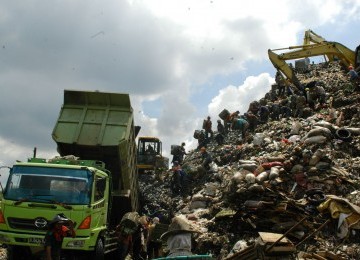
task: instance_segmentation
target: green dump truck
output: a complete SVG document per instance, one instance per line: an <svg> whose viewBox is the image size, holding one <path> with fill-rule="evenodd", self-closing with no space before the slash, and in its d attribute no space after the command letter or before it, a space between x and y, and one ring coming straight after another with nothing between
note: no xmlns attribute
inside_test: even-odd
<svg viewBox="0 0 360 260"><path fill-rule="evenodd" d="M138 184L136 168L136 147L135 138L139 129L134 126L133 112L128 94L64 90L64 103L53 131L52 137L57 144L57 149L60 156L51 159L31 158L26 162L18 162L11 167L8 180L3 192L0 214L0 243L8 247L8 259L28 259L43 254L43 239L49 222L57 213L63 213L75 222L76 238L65 238L62 246L66 259L80 259L84 256L88 259L103 259L118 249L114 229L126 212L138 210Z"/></svg>

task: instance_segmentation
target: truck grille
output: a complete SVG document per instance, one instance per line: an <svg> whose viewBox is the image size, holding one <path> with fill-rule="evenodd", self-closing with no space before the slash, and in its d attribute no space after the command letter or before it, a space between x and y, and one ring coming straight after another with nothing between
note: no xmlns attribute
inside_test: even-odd
<svg viewBox="0 0 360 260"><path fill-rule="evenodd" d="M7 219L10 227L14 229L31 230L36 231L40 231L47 230L47 226L46 225L43 227L37 227L35 224L35 219L14 218L13 218L9 218Z"/></svg>

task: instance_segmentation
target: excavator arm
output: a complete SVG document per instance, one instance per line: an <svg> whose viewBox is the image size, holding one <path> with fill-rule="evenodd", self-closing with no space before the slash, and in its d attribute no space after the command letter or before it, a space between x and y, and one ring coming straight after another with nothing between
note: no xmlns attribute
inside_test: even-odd
<svg viewBox="0 0 360 260"><path fill-rule="evenodd" d="M330 61L339 60L343 65L347 67L351 64L356 64L355 52L351 50L345 46L339 43L335 42L322 41L318 43L305 45L295 46L291 46L287 48L268 50L268 55L270 60L276 69L286 76L285 77L299 89L302 89L301 85L295 74L293 68L288 65L286 61L309 57L320 56L325 56L329 62ZM291 51L279 54L274 52L280 50L289 50Z"/></svg>
<svg viewBox="0 0 360 260"><path fill-rule="evenodd" d="M317 34L316 33L309 29L310 30L305 31L304 36L303 45L308 45L312 43L319 43L327 41L321 36Z"/></svg>

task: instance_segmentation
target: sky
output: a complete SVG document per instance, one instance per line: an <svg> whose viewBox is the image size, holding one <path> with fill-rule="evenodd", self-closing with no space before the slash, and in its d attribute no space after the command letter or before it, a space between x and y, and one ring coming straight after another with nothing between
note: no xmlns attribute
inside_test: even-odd
<svg viewBox="0 0 360 260"><path fill-rule="evenodd" d="M170 145L185 142L187 150L195 149L197 142L193 137L194 130L201 128L202 120L208 116L212 118L214 131L219 113L223 110L246 112L250 102L262 98L274 82L275 70L267 56L267 50L301 44L304 33L309 28L329 41L339 42L354 50L359 44L360 0L261 0L257 1L221 0L91 0L56 0L50 1L28 0L1 1L0 9L0 166L10 166L17 160L24 161L33 155L33 149L37 146L37 157L51 158L57 155L55 142L50 137L61 108L64 89L124 93L130 94L136 125L142 126L140 136L157 136L162 140L164 156L170 156Z"/></svg>

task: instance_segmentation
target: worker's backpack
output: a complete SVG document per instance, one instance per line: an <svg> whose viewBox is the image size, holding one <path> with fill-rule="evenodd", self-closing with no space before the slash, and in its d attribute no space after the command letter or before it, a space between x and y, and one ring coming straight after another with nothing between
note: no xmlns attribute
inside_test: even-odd
<svg viewBox="0 0 360 260"><path fill-rule="evenodd" d="M223 120L225 120L229 117L227 116L230 116L230 112L226 109L224 109L221 113L220 112L218 116Z"/></svg>
<svg viewBox="0 0 360 260"><path fill-rule="evenodd" d="M195 139L199 139L201 136L201 130L195 130L193 136Z"/></svg>
<svg viewBox="0 0 360 260"><path fill-rule="evenodd" d="M178 145L171 145L171 155L179 155L180 153L180 146Z"/></svg>

